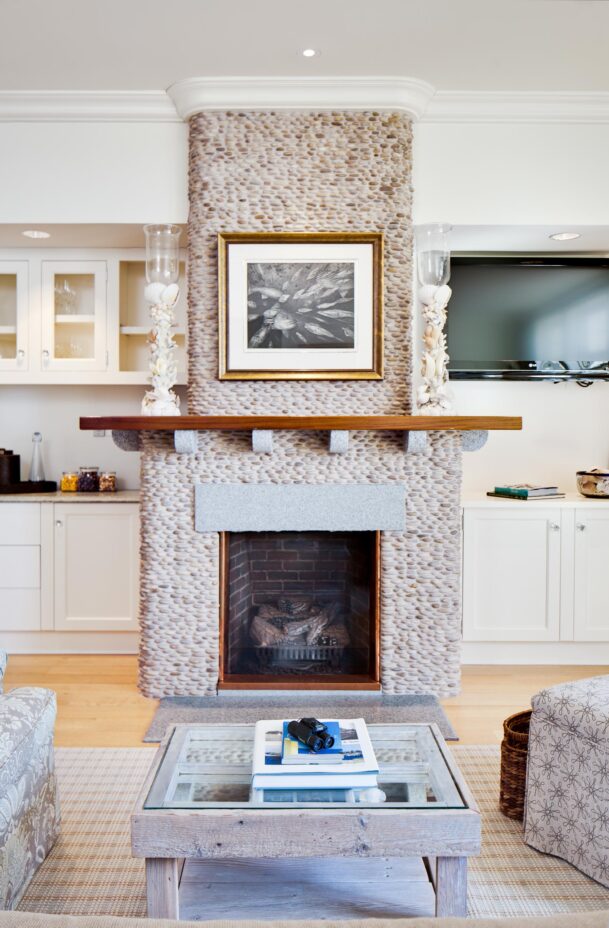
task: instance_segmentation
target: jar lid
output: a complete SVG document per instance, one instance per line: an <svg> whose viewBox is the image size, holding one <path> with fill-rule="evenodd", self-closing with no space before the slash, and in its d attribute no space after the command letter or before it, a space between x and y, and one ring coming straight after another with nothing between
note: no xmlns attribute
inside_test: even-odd
<svg viewBox="0 0 609 928"><path fill-rule="evenodd" d="M99 471L99 467L97 466L86 466L88 467L82 466L84 467L80 467L80 472L95 472Z"/></svg>
<svg viewBox="0 0 609 928"><path fill-rule="evenodd" d="M105 476L115 476L117 472L113 471L102 471L101 474Z"/></svg>

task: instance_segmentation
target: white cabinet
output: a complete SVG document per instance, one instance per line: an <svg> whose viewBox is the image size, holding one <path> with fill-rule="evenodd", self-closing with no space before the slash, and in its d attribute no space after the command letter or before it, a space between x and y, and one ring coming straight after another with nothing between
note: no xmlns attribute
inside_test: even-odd
<svg viewBox="0 0 609 928"><path fill-rule="evenodd" d="M558 639L560 616L560 511L551 508L529 509L525 512L467 510L464 516L464 562L463 581L464 639L494 641L548 641ZM515 506L538 505L514 502Z"/></svg>
<svg viewBox="0 0 609 928"><path fill-rule="evenodd" d="M463 638L465 642L609 642L609 502L569 500L545 505L539 501L472 505L465 508L463 543Z"/></svg>
<svg viewBox="0 0 609 928"><path fill-rule="evenodd" d="M41 365L43 371L104 371L107 367L107 265L105 261L43 261L41 272L42 328L42 344Z"/></svg>
<svg viewBox="0 0 609 928"><path fill-rule="evenodd" d="M15 374L15 382L25 382L25 376L29 369L30 354L29 347L29 306L28 261L10 261L0 260L0 371L9 371Z"/></svg>
<svg viewBox="0 0 609 928"><path fill-rule="evenodd" d="M574 604L574 641L609 641L609 508L603 510L575 509Z"/></svg>
<svg viewBox="0 0 609 928"><path fill-rule="evenodd" d="M143 249L69 249L0 249L0 384L147 384L149 377L149 334L151 327L150 308L145 299L145 253ZM174 334L179 385L187 383L187 334L186 263L183 258L180 262L180 296L176 305Z"/></svg>
<svg viewBox="0 0 609 928"><path fill-rule="evenodd" d="M139 507L135 504L90 503L72 504L67 503L54 505L55 543L54 599L55 629L62 630L131 631L137 629L138 575L139 566L138 513Z"/></svg>
<svg viewBox="0 0 609 928"><path fill-rule="evenodd" d="M112 632L137 630L139 583L139 505L135 502L14 502L0 502L0 633L43 632Z"/></svg>

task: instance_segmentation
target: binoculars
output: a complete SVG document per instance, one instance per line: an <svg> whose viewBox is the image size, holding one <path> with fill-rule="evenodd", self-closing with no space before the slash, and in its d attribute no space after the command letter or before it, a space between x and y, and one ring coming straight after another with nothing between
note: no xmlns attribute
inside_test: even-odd
<svg viewBox="0 0 609 928"><path fill-rule="evenodd" d="M334 744L335 738L327 732L327 725L314 718L303 718L298 721L294 720L289 722L288 727L288 733L299 742L309 748L312 752L316 753L322 750L331 748Z"/></svg>

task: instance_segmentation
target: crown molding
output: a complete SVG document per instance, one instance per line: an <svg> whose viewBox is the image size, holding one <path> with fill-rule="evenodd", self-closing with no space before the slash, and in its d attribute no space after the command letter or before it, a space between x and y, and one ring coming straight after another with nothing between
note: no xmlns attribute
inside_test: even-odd
<svg viewBox="0 0 609 928"><path fill-rule="evenodd" d="M427 82L412 78L388 77L276 77L187 78L174 84L166 91L0 91L0 122L114 122L137 123L180 122L203 110L270 110L281 109L304 110L385 110L406 112L412 119L427 123L452 123L609 124L609 92L553 92L437 91Z"/></svg>
<svg viewBox="0 0 609 928"><path fill-rule="evenodd" d="M435 91L420 121L437 123L554 123L605 124L609 122L609 92L555 92Z"/></svg>
<svg viewBox="0 0 609 928"><path fill-rule="evenodd" d="M136 91L4 91L0 93L0 122L181 122L172 101L165 92Z"/></svg>
<svg viewBox="0 0 609 928"><path fill-rule="evenodd" d="M413 78L391 77L265 77L227 77L223 78L192 78L179 81L170 86L167 91L181 117L186 120L199 112L207 110L274 110L279 109L302 110L381 110L404 111L414 119L420 119L434 93L434 88L427 82Z"/></svg>

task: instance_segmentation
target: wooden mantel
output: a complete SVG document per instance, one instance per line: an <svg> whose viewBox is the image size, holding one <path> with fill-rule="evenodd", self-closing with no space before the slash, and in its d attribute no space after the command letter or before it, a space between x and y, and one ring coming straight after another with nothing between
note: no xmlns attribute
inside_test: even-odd
<svg viewBox="0 0 609 928"><path fill-rule="evenodd" d="M423 415L355 416L201 416L185 415L181 416L128 416L82 417L79 422L81 430L146 431L224 431L277 430L366 431L375 430L398 431L439 431L522 430L522 418L507 416L427 416Z"/></svg>

